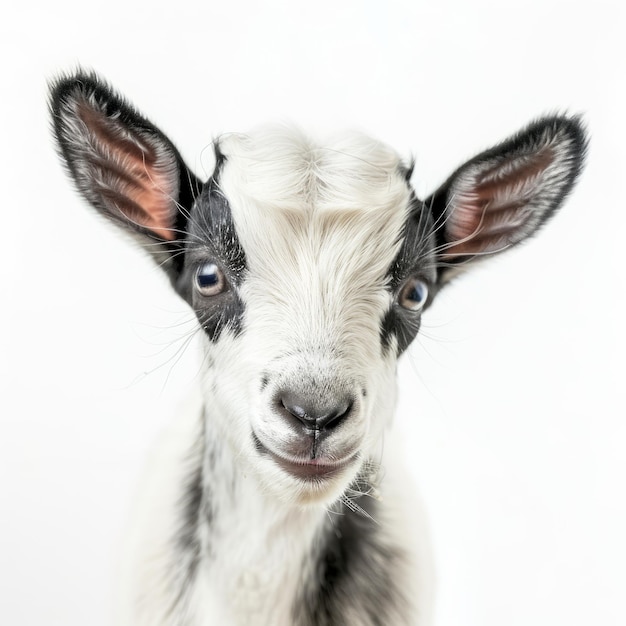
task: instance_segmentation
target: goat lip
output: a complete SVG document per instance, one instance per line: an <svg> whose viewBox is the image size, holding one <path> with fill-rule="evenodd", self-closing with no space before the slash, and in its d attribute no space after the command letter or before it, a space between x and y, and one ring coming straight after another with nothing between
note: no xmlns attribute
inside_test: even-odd
<svg viewBox="0 0 626 626"><path fill-rule="evenodd" d="M337 475L353 460L355 455L339 463L327 463L319 459L296 461L289 461L269 451L271 458L280 468L293 475L299 478L307 479L318 478L330 478Z"/></svg>
<svg viewBox="0 0 626 626"><path fill-rule="evenodd" d="M275 453L263 444L258 437L254 434L255 445L258 451L270 457L281 469L295 477L302 479L330 478L339 474L344 468L352 463L357 456L357 452L350 454L341 461L330 461L323 458L312 458L314 459L301 458L287 459Z"/></svg>

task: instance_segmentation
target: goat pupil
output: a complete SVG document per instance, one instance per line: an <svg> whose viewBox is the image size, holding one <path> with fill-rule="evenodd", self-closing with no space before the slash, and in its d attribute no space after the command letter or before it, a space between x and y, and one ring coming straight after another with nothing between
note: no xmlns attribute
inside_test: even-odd
<svg viewBox="0 0 626 626"><path fill-rule="evenodd" d="M412 278L406 282L399 295L397 300L400 305L405 308L416 312L421 310L427 299L428 295L428 288L426 284L423 280Z"/></svg>
<svg viewBox="0 0 626 626"><path fill-rule="evenodd" d="M408 299L413 301L417 303L421 303L425 298L425 288L424 284L420 281L416 281L413 286L413 288L408 295Z"/></svg>
<svg viewBox="0 0 626 626"><path fill-rule="evenodd" d="M198 273L197 278L198 283L199 287L204 288L211 287L215 285L219 282L219 274L217 266L214 264L207 264L202 267Z"/></svg>

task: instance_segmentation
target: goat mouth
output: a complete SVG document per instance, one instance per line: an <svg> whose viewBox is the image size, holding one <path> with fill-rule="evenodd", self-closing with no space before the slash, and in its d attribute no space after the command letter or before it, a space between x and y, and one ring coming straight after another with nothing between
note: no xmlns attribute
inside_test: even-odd
<svg viewBox="0 0 626 626"><path fill-rule="evenodd" d="M329 479L336 476L356 459L358 452L354 452L340 461L332 461L328 459L320 458L307 459L303 458L288 459L272 451L261 442L257 435L253 433L253 438L255 447L260 454L268 457L285 472L297 478L306 480L325 479Z"/></svg>

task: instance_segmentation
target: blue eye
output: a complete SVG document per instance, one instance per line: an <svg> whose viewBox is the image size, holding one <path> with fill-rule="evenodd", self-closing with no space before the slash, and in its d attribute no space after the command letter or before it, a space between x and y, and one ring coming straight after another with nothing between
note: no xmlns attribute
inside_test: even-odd
<svg viewBox="0 0 626 626"><path fill-rule="evenodd" d="M425 281L418 278L411 278L405 282L405 283L400 291L397 299L399 304L404 308L413 311L418 311L422 309L428 298L428 287Z"/></svg>
<svg viewBox="0 0 626 626"><path fill-rule="evenodd" d="M216 295L224 291L226 287L226 283L224 275L221 269L214 262L207 262L199 267L196 273L195 280L195 285L198 292L204 296L211 296Z"/></svg>

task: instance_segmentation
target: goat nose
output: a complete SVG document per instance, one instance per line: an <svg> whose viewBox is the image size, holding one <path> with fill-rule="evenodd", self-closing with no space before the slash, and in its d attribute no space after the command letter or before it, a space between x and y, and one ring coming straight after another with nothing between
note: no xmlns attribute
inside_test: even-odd
<svg viewBox="0 0 626 626"><path fill-rule="evenodd" d="M284 391L278 395L277 405L280 412L290 420L295 420L310 430L329 430L339 425L350 414L353 404L352 400L348 397L334 398L332 401L309 397L288 391Z"/></svg>

